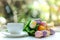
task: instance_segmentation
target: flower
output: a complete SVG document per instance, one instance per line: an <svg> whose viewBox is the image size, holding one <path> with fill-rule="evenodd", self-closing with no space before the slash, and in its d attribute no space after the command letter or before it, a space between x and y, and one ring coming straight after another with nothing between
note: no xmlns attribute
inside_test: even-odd
<svg viewBox="0 0 60 40"><path fill-rule="evenodd" d="M48 37L50 35L50 31L46 30L47 34Z"/></svg>
<svg viewBox="0 0 60 40"><path fill-rule="evenodd" d="M36 24L40 24L41 22L41 20L34 20L38 23Z"/></svg>
<svg viewBox="0 0 60 40"><path fill-rule="evenodd" d="M35 33L35 37L37 37L38 38L43 36L43 35L42 31L36 31Z"/></svg>
<svg viewBox="0 0 60 40"><path fill-rule="evenodd" d="M47 34L46 30L41 31L43 32L43 37L46 37L47 35Z"/></svg>
<svg viewBox="0 0 60 40"><path fill-rule="evenodd" d="M45 26L47 25L46 21L43 21L39 24Z"/></svg>
<svg viewBox="0 0 60 40"><path fill-rule="evenodd" d="M46 30L41 31L43 32L43 36L45 37L50 35L50 31Z"/></svg>
<svg viewBox="0 0 60 40"><path fill-rule="evenodd" d="M56 34L55 33L55 31L51 29L50 30L50 35Z"/></svg>
<svg viewBox="0 0 60 40"><path fill-rule="evenodd" d="M32 20L30 24L30 28L35 28L37 23L36 22L35 20Z"/></svg>
<svg viewBox="0 0 60 40"><path fill-rule="evenodd" d="M41 25L38 27L38 29L39 31L44 30L46 30L46 27Z"/></svg>

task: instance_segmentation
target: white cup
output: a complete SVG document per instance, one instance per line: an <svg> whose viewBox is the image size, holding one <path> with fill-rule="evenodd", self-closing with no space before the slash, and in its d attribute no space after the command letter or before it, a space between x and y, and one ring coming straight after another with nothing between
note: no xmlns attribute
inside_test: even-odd
<svg viewBox="0 0 60 40"><path fill-rule="evenodd" d="M21 32L22 30L23 32L23 29L24 23L8 23L7 26L8 32L13 34L17 34Z"/></svg>

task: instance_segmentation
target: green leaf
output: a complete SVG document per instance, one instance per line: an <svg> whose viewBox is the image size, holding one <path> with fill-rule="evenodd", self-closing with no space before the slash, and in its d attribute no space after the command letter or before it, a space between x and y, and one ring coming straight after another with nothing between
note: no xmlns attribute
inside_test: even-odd
<svg viewBox="0 0 60 40"><path fill-rule="evenodd" d="M29 25L31 21L30 19L24 27L23 31L25 31L28 26L29 28Z"/></svg>

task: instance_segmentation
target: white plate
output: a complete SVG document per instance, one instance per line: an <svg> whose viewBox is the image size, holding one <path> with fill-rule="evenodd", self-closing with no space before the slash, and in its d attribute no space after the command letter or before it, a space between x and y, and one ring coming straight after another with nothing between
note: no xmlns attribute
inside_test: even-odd
<svg viewBox="0 0 60 40"><path fill-rule="evenodd" d="M28 33L24 32L22 32L19 34L12 34L8 32L3 32L1 33L8 37L21 37L28 36Z"/></svg>

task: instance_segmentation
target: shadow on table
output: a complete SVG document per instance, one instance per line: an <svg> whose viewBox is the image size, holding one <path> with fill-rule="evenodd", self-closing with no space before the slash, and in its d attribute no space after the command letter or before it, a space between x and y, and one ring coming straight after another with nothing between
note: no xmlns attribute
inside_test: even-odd
<svg viewBox="0 0 60 40"><path fill-rule="evenodd" d="M3 38L24 38L29 36L20 36L16 37L15 35L15 37L11 36L6 36Z"/></svg>

